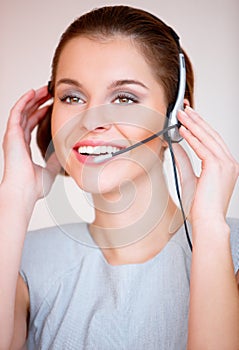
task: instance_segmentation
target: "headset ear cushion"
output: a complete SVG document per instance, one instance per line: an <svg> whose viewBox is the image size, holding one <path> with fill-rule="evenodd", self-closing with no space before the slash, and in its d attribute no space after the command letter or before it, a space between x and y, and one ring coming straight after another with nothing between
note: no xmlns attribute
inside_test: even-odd
<svg viewBox="0 0 239 350"><path fill-rule="evenodd" d="M182 124L179 122L177 118L176 119L177 126L167 132L164 133L164 138L167 143L171 141L171 142L176 143L180 142L182 139L181 135L179 133L179 129ZM171 107L168 108L167 113L165 120L164 128L169 128L167 127L175 125L175 121L173 121L171 120L176 118L174 117L173 119L172 114L173 112L172 107L174 105L171 105Z"/></svg>
<svg viewBox="0 0 239 350"><path fill-rule="evenodd" d="M52 81L48 81L48 86L47 84L48 88L48 91L51 96L53 96L53 92Z"/></svg>

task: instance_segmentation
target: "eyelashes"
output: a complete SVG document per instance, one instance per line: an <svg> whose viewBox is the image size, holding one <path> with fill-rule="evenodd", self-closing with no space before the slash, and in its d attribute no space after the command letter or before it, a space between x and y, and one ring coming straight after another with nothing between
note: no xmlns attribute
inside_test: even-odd
<svg viewBox="0 0 239 350"><path fill-rule="evenodd" d="M118 93L116 97L115 97L113 102L119 104L126 104L139 103L139 99L133 94L125 93Z"/></svg>
<svg viewBox="0 0 239 350"><path fill-rule="evenodd" d="M66 104L73 105L84 104L85 102L83 98L75 94L69 93L70 94L65 94L59 98L61 102L62 102Z"/></svg>
<svg viewBox="0 0 239 350"><path fill-rule="evenodd" d="M111 99L111 103L113 103L123 105L127 105L140 102L138 97L134 94L126 92L119 92ZM86 98L82 97L75 93L67 93L62 96L59 97L59 100L63 103L70 105L81 105L86 103Z"/></svg>

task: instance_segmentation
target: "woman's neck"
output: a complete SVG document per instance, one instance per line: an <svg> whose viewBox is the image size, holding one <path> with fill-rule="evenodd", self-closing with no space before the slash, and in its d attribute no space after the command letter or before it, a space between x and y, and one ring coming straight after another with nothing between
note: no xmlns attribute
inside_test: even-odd
<svg viewBox="0 0 239 350"><path fill-rule="evenodd" d="M134 184L129 182L122 185L118 192L112 192L105 195L94 195L93 197L95 208L95 220L90 226L90 230L93 238L102 250L108 262L112 264L137 263L143 262L151 258L159 252L166 244L172 235L171 228L173 223L173 219L177 210L169 195L161 167L155 165L146 176L140 176L134 180Z"/></svg>

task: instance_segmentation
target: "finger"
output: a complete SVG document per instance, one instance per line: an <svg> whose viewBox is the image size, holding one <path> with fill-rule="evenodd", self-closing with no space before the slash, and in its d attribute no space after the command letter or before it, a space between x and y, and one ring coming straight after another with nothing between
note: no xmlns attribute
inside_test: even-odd
<svg viewBox="0 0 239 350"><path fill-rule="evenodd" d="M20 126L23 121L25 115L27 111L27 108L31 108L31 106L35 104L37 100L38 101L45 97L48 98L47 96L48 94L46 85L36 91L32 89L27 92L22 96L19 99L12 108L10 112L10 116L9 117L7 127Z"/></svg>
<svg viewBox="0 0 239 350"><path fill-rule="evenodd" d="M19 99L11 109L9 118L7 126L10 127L15 125L19 125L20 121L21 121L22 115L27 104L28 103L34 98L35 92L33 89L31 89L19 98Z"/></svg>
<svg viewBox="0 0 239 350"><path fill-rule="evenodd" d="M49 93L48 92L47 86L42 86L42 87L36 90L34 90L35 92L34 98L28 103L25 109L25 112L29 113L33 106L35 109L35 105L41 103L41 100L48 97Z"/></svg>
<svg viewBox="0 0 239 350"><path fill-rule="evenodd" d="M188 132L185 137L189 136L191 134L192 135L200 142L194 142L192 143L195 144L198 153L198 151L199 143L203 145L203 149L207 148L212 153L218 158L221 159L229 158L232 160L233 158L227 148L224 142L222 143L218 142L218 139L215 139L213 135L211 134L206 130L205 130L203 126L198 124L198 122L190 117L184 112L180 111L179 115L179 119L183 126L190 131L190 134ZM180 134L184 137L182 133L182 132L185 133L185 131L181 126L180 130Z"/></svg>
<svg viewBox="0 0 239 350"><path fill-rule="evenodd" d="M28 121L28 120L35 111L43 104L50 99L51 99L51 95L48 92L45 86L36 91L35 94L34 98L27 104L25 109L23 113L23 116L21 124L22 127L25 128Z"/></svg>
<svg viewBox="0 0 239 350"><path fill-rule="evenodd" d="M221 136L211 127L211 125L207 122L195 111L191 108L192 107L187 106L184 111L191 119L192 120L202 127L206 132L216 139L217 139Z"/></svg>
<svg viewBox="0 0 239 350"><path fill-rule="evenodd" d="M185 139L192 148L198 157L203 161L209 160L213 158L211 157L218 158L208 147L192 133L191 130L184 128L186 127L182 125L180 128L180 132L181 136ZM220 156L220 160L222 158L221 154Z"/></svg>
<svg viewBox="0 0 239 350"><path fill-rule="evenodd" d="M35 112L28 121L28 123L26 129L27 129L31 132L32 132L34 128L38 125L41 120L48 115L48 111L51 106L52 105L48 105L41 108L36 111Z"/></svg>
<svg viewBox="0 0 239 350"><path fill-rule="evenodd" d="M9 140L14 138L16 143L16 137L20 136L24 138L28 143L30 143L31 137L28 129L26 134L21 126L23 122L24 116L27 106L31 105L37 101L38 101L36 106L37 108L39 103L49 97L43 97L46 92L46 87L42 87L36 91L32 89L19 98L19 99L16 103L12 108L10 112L10 115L8 120L6 132L4 136L4 142L5 147ZM43 110L40 114L45 112Z"/></svg>
<svg viewBox="0 0 239 350"><path fill-rule="evenodd" d="M45 93L44 94L42 90L41 93L37 94L37 92L35 98L29 103L25 111L25 112L28 116L30 115L43 104L47 101L51 99L53 97L47 92Z"/></svg>
<svg viewBox="0 0 239 350"><path fill-rule="evenodd" d="M37 110L31 117L28 121L27 125L25 127L24 133L25 141L28 143L30 143L31 138L31 134L34 129L45 116L49 108L49 106L46 106L42 108Z"/></svg>
<svg viewBox="0 0 239 350"><path fill-rule="evenodd" d="M231 155L230 151L222 138L202 117L191 108L187 106L185 109L185 113L189 118L188 122L191 120L193 122L198 126L198 135L200 140L200 134L202 138L204 134L206 139L208 137L212 136L210 137L215 140L213 141L222 148L220 149L222 150L226 153L228 157L232 159L232 155ZM186 119L185 122L184 126L188 128ZM206 145L208 143L207 140L204 140ZM182 114L179 113L179 119L182 115L183 118Z"/></svg>

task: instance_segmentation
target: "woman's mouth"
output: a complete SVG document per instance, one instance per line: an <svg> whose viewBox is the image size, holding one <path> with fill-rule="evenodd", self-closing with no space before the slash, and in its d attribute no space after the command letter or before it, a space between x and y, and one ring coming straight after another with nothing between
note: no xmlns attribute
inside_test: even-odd
<svg viewBox="0 0 239 350"><path fill-rule="evenodd" d="M96 156L110 154L120 151L120 148L112 146L94 146L96 147L90 146L80 146L77 150L77 152L83 155L90 156Z"/></svg>
<svg viewBox="0 0 239 350"><path fill-rule="evenodd" d="M85 143L77 144L73 149L78 160L82 163L93 164L97 165L99 163L105 162L111 158L113 154L118 152L125 148L125 147L113 145L104 144L100 144L94 145L93 143L91 144L90 145L88 141L87 143Z"/></svg>

